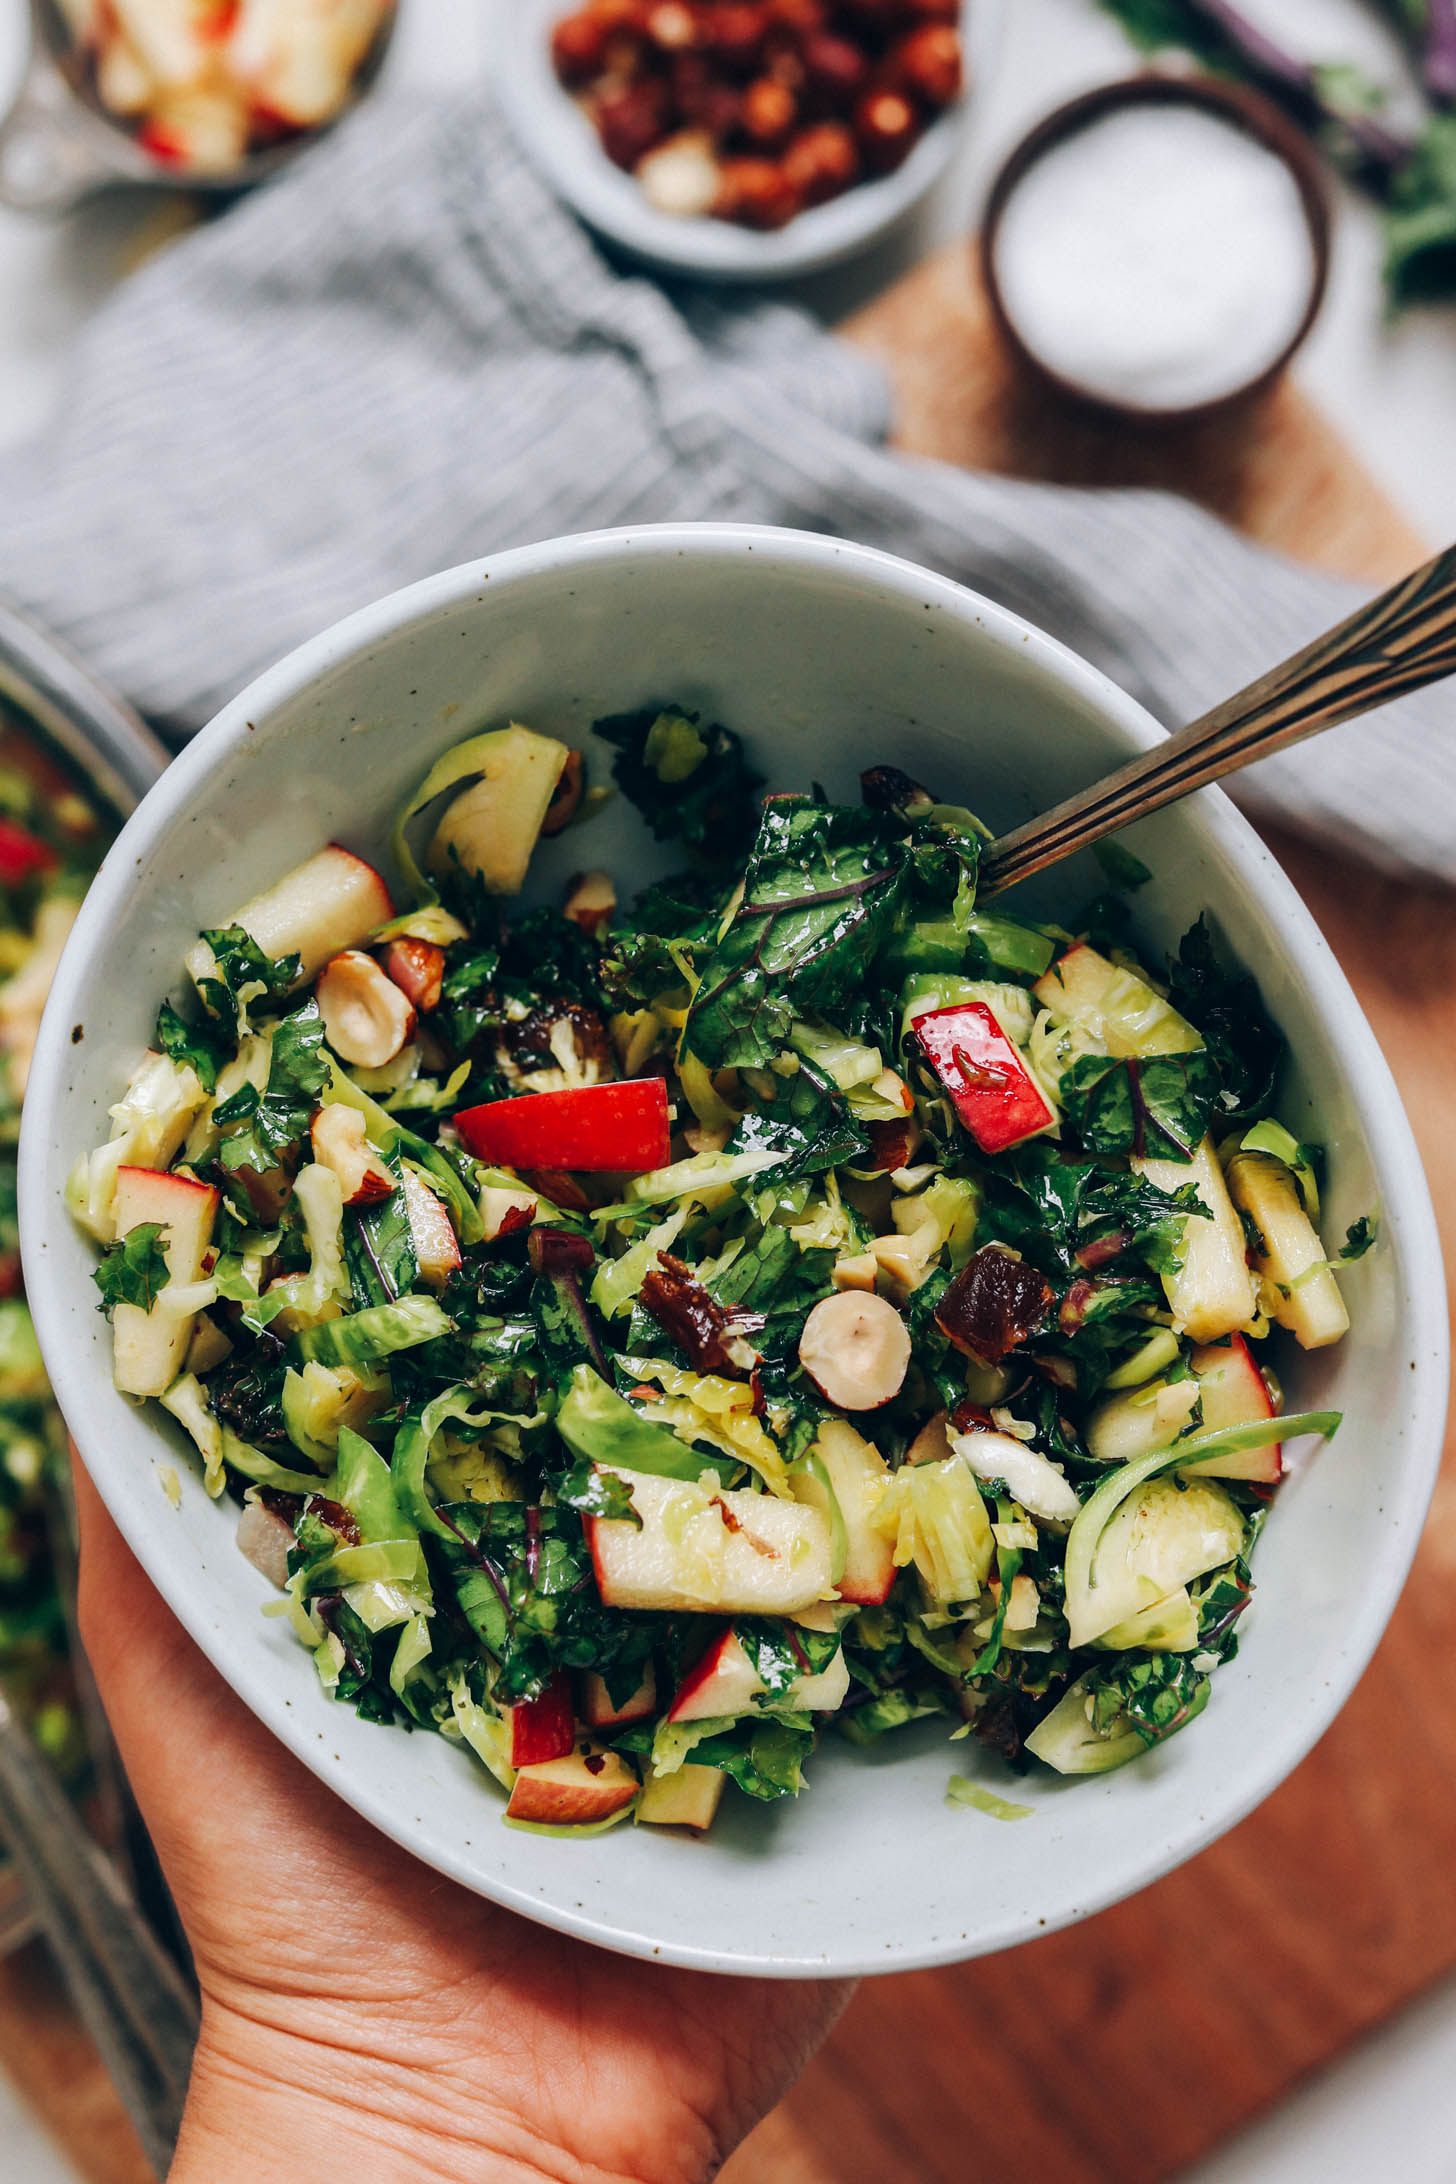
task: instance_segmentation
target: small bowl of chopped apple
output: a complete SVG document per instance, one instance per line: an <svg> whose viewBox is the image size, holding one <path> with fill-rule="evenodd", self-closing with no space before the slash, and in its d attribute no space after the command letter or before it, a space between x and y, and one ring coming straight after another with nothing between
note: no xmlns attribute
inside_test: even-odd
<svg viewBox="0 0 1456 2184"><path fill-rule="evenodd" d="M31 0L32 57L13 104L0 126L0 200L24 210L58 210L110 182L179 183L204 192L236 191L263 179L302 145L339 118L374 82L393 34L395 0L114 0Z"/></svg>

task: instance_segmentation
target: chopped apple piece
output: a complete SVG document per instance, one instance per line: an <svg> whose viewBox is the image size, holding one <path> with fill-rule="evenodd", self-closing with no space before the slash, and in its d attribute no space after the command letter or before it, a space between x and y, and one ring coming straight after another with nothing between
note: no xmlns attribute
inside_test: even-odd
<svg viewBox="0 0 1456 2184"><path fill-rule="evenodd" d="M561 1759L572 1753L575 1740L575 1724L569 1679L563 1674L556 1675L537 1698L504 1709L507 1725L509 1763L517 1769Z"/></svg>
<svg viewBox="0 0 1456 2184"><path fill-rule="evenodd" d="M1185 1222L1180 1248L1183 1264L1177 1273L1163 1276L1165 1294L1174 1317L1196 1343L1208 1343L1249 1327L1259 1314L1256 1287L1247 1263L1244 1233L1210 1140L1205 1138L1190 1164L1156 1159L1134 1159L1132 1168L1169 1193L1193 1182L1208 1216L1192 1215Z"/></svg>
<svg viewBox="0 0 1456 2184"><path fill-rule="evenodd" d="M1236 1334L1227 1345L1196 1350L1190 1362L1198 1380L1202 1401L1202 1432L1220 1431L1261 1423L1277 1414L1267 1384L1246 1341ZM1185 1476L1202 1475L1272 1484L1282 1476L1282 1444L1272 1443L1265 1446L1210 1458L1187 1467Z"/></svg>
<svg viewBox="0 0 1456 2184"><path fill-rule="evenodd" d="M614 1705L605 1679L594 1672L587 1672L582 1679L581 1718L591 1728L601 1730L620 1727L651 1717L656 1712L657 1700L655 1675L649 1662L637 1687L620 1706Z"/></svg>
<svg viewBox="0 0 1456 2184"><path fill-rule="evenodd" d="M643 1785L635 1816L638 1821L652 1825L683 1826L702 1833L710 1826L720 1803L726 1778L721 1770L688 1762L670 1774L649 1776Z"/></svg>
<svg viewBox="0 0 1456 2184"><path fill-rule="evenodd" d="M441 1199L406 1165L403 1170L404 1196L417 1259L422 1277L433 1284L443 1283L462 1263L459 1245L448 1214Z"/></svg>
<svg viewBox="0 0 1456 2184"><path fill-rule="evenodd" d="M610 1606L666 1611L793 1615L827 1596L831 1588L830 1524L817 1510L748 1490L716 1489L711 1483L687 1482L614 1466L598 1468L628 1485L641 1528L624 1519L583 1518L601 1599Z"/></svg>
<svg viewBox="0 0 1456 2184"><path fill-rule="evenodd" d="M387 10L388 0L241 0L226 48L227 63L235 75L250 85L258 102L271 114L295 128L315 127L338 112Z"/></svg>
<svg viewBox="0 0 1456 2184"><path fill-rule="evenodd" d="M158 1223L164 1231L161 1242L171 1284L184 1287L200 1280L219 1198L216 1189L192 1180L153 1169L122 1167L116 1181L116 1226L119 1239L142 1225ZM169 1304L165 1290L148 1310L122 1301L113 1312L114 1379L121 1392L141 1396L162 1396L181 1370L191 1341L196 1314L179 1313Z"/></svg>
<svg viewBox="0 0 1456 2184"><path fill-rule="evenodd" d="M1173 1443L1185 1428L1200 1397L1199 1381L1187 1379L1169 1383L1156 1382L1106 1398L1094 1408L1087 1421L1084 1436L1089 1453L1099 1462L1122 1465Z"/></svg>
<svg viewBox="0 0 1456 2184"><path fill-rule="evenodd" d="M667 1718L676 1723L747 1713L765 1696L765 1685L736 1632L731 1627L720 1634L681 1683ZM798 1710L838 1711L848 1691L848 1671L841 1648L820 1673L800 1675L777 1703Z"/></svg>
<svg viewBox="0 0 1456 2184"><path fill-rule="evenodd" d="M506 1811L507 1819L545 1826L575 1827L602 1824L630 1806L639 1793L638 1779L620 1755L612 1751L588 1751L522 1767L517 1774Z"/></svg>
<svg viewBox="0 0 1456 2184"><path fill-rule="evenodd" d="M372 866L337 844L330 844L271 888L242 907L228 922L243 927L270 961L296 954L300 957L300 981L309 979L334 955L357 944L393 916L393 904L382 879ZM185 964L194 982L217 977L217 966L210 947L201 940L189 951Z"/></svg>
<svg viewBox="0 0 1456 2184"><path fill-rule="evenodd" d="M1307 1350L1337 1343L1349 1329L1348 1313L1320 1239L1303 1206L1296 1179L1285 1163L1264 1152L1240 1152L1229 1162L1228 1183L1236 1203L1254 1224L1263 1240L1263 1251L1255 1253L1255 1264L1275 1293L1268 1306L1272 1316Z"/></svg>
<svg viewBox="0 0 1456 2184"><path fill-rule="evenodd" d="M839 1506L845 1533L845 1562L837 1587L840 1599L864 1605L879 1605L888 1598L895 1576L893 1543L871 1521L890 1469L878 1450L843 1419L829 1418L822 1423L814 1447ZM828 1514L828 1498L821 1483L809 1474L795 1480L798 1498Z"/></svg>

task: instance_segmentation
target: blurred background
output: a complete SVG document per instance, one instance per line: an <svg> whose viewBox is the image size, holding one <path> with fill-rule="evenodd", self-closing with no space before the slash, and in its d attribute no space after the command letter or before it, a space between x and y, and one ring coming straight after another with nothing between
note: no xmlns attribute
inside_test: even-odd
<svg viewBox="0 0 1456 2184"><path fill-rule="evenodd" d="M936 11L909 90L870 111L854 80L821 96L812 146L764 100L755 135L741 115L719 142L700 104L653 112L630 79L603 92L587 9L522 0L416 0L358 15L346 62L246 104L170 99L96 38L88 7L0 4L0 251L0 449L65 427L65 365L84 326L127 275L287 157L296 137L367 95L359 125L388 129L390 99L491 81L541 171L619 250L674 272L769 280L883 363L895 392L897 445L971 467L1074 483L1169 485L1284 553L1374 585L1456 536L1456 16L1442 0L971 0ZM1403 1606L1355 1701L1293 1781L1228 1839L1135 1901L1004 1959L869 1984L802 2085L729 2166L733 2184L935 2184L1006 2164L1044 2184L1277 2184L1399 2174L1404 2184L1456 2178L1456 1903L1450 1892L1456 1711L1441 1664L1455 1638L1456 1515L1442 1490ZM0 1679L87 1817L159 1916L165 1916L69 1641L62 1448L19 1292L14 1226L15 1094L46 955L119 818L162 756L124 707L90 714L100 770L60 730L88 704L0 649L0 1036L9 1082L0 1104ZM0 2133L7 2184L135 2180L150 2174L14 1883L0 1871ZM1354 890L1309 849L1279 843L1386 1042L1449 1222L1445 1023L1429 998L1454 991L1449 896L1365 876ZM1076 224L1101 187L1126 191L1111 144L1060 122L1020 153L1032 129L1076 96L1135 74L1150 58L1182 82L1198 64L1274 97L1275 117L1214 130L1268 156L1223 183L1195 131L1122 152L1165 162L1185 198L1156 189L1120 238ZM1227 219L1264 288L1182 298L1139 279L1190 223ZM1035 274L1101 251L1080 304L1059 312ZM960 31L964 90L949 76L944 32ZM1129 347L1105 297L1127 280ZM1154 385L1138 372L1163 343L1170 377ZM983 261L972 247L990 206L998 239Z"/></svg>

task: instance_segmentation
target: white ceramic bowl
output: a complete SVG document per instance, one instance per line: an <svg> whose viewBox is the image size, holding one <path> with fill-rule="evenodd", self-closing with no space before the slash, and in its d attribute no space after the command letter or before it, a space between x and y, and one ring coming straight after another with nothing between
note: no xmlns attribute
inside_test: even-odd
<svg viewBox="0 0 1456 2184"><path fill-rule="evenodd" d="M965 35L970 91L930 127L899 170L802 214L778 233L757 233L720 220L679 218L654 210L634 178L608 160L589 118L561 86L551 63L549 41L553 24L569 10L570 0L497 0L493 21L498 90L519 138L551 184L580 217L616 244L657 267L728 283L786 279L823 269L868 248L920 204L944 173L957 145L977 84L988 68L1005 0L967 0Z"/></svg>
<svg viewBox="0 0 1456 2184"><path fill-rule="evenodd" d="M380 602L299 649L225 709L171 766L103 865L61 966L36 1053L21 1158L25 1271L47 1364L98 1487L154 1582L241 1696L320 1777L410 1852L516 1910L624 1951L700 1967L784 1975L902 1969L1004 1947L1105 1906L1187 1858L1272 1791L1335 1717L1388 1619L1413 1551L1437 1465L1445 1395L1445 1310L1433 1218L1413 1142L1379 1048L1315 926L1247 825L1216 791L1145 822L1130 839L1157 876L1138 901L1147 940L1165 947L1205 908L1258 979L1293 1048L1284 1117L1329 1148L1328 1233L1379 1207L1381 1243L1347 1278L1355 1329L1338 1351L1282 1358L1291 1404L1342 1406L1344 1430L1280 1495L1257 1559L1259 1590L1242 1649L1197 1725L1136 1765L1097 1781L1032 1776L1021 1791L973 1742L948 1745L943 1722L896 1733L865 1755L826 1736L801 1801L760 1809L731 1793L718 1828L702 1843L631 1827L591 1840L550 1840L502 1827L499 1794L470 1757L437 1738L374 1728L326 1698L285 1624L262 1617L263 1583L233 1546L234 1508L210 1503L170 1421L113 1392L109 1339L91 1280L93 1254L62 1211L62 1181L75 1154L107 1135L107 1115L192 937L333 835L378 858L393 811L439 751L479 724L515 717L589 747L592 719L655 699L677 698L741 729L775 787L819 781L848 798L861 765L890 759L1006 827L1156 739L1151 718L1098 673L1024 623L958 586L866 549L802 534L717 525L604 533L533 547L451 571ZM538 859L543 891L589 857L633 885L673 864L622 800ZM1034 1805L1035 1817L1009 1827L943 1801L951 1770L969 1771ZM1093 890L1095 873L1071 869L1041 897L1074 906ZM161 1491L160 1465L184 1475L180 1510Z"/></svg>

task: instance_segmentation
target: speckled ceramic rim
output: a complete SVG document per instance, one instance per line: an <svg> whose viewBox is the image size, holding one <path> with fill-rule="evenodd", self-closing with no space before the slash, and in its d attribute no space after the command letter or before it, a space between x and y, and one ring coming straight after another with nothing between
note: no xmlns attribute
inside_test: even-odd
<svg viewBox="0 0 1456 2184"><path fill-rule="evenodd" d="M1186 77L1150 72L1095 88L1052 111L1015 147L992 183L976 247L993 316L1002 336L1024 367L1045 385L1092 412L1146 429L1194 425L1242 406L1275 384L1305 341L1322 307L1330 272L1330 196L1324 169L1310 146L1270 100L1247 87L1203 76ZM1237 387L1199 404L1169 407L1123 403L1084 387L1047 364L1023 337L1005 302L995 256L1005 209L1019 184L1045 154L1118 110L1138 105L1181 105L1195 107L1243 130L1287 165L1298 189L1313 249L1312 285L1296 330L1271 363Z"/></svg>
<svg viewBox="0 0 1456 2184"><path fill-rule="evenodd" d="M1161 1877L1234 1825L1276 1788L1328 1728L1364 1670L1401 1592L1439 1466L1447 1387L1448 1337L1439 1241L1421 1164L1392 1078L1376 1039L1315 923L1271 854L1219 790L1198 795L1196 825L1226 871L1236 872L1267 924L1294 954L1307 995L1329 1025L1367 1136L1381 1146L1382 1231L1410 1297L1408 1388L1391 1425L1409 1449L1371 1551L1368 1586L1349 1605L1332 1674L1292 1695L1281 1734L1267 1740L1232 1794L1192 1796L1154 1855L1108 1863L1048 1906L1016 1905L967 1933L920 1934L873 1949L837 1937L827 1908L823 1951L709 1947L670 1932L644 1930L583 1908L568 1863L549 1866L537 1890L501 1879L429 1810L410 1822L390 1799L385 1759L361 1786L309 1735L270 1679L221 1649L214 1664L257 1716L316 1774L403 1849L478 1892L553 1928L642 1959L739 1975L813 1977L907 1970L998 1950L1075 1922ZM48 1133L65 1104L71 1025L86 1013L91 951L125 920L138 863L192 804L211 775L227 770L261 724L400 632L483 600L540 580L565 589L603 562L628 560L646 580L654 563L696 561L721 590L751 567L757 581L802 573L975 627L980 641L1033 662L1132 751L1152 745L1162 733L1145 710L1090 665L1018 617L963 587L872 549L805 533L737 525L670 525L567 537L464 565L381 600L300 647L231 702L176 760L125 828L93 885L60 966L36 1050L22 1133L20 1205L26 1284L46 1362L79 1444L123 1533L179 1619L195 1628L195 1600L183 1557L150 1532L134 1476L114 1478L106 1415L80 1401L85 1379L66 1336L77 1300L47 1239L65 1236L66 1212L45 1190Z"/></svg>

